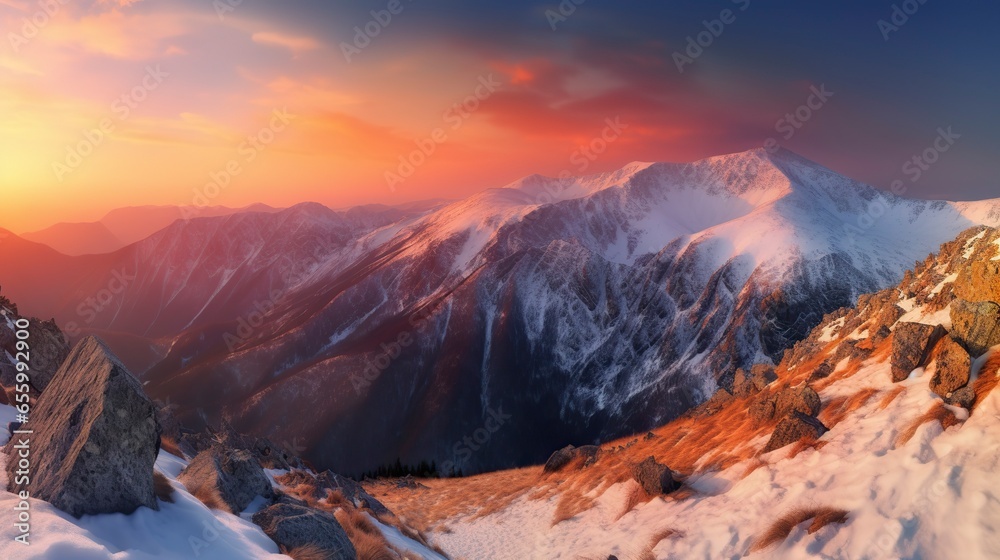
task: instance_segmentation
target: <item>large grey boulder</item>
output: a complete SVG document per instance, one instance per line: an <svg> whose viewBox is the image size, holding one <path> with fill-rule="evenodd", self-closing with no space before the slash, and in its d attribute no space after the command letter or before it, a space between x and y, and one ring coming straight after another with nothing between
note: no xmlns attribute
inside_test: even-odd
<svg viewBox="0 0 1000 560"><path fill-rule="evenodd" d="M274 492L270 481L252 454L245 450L232 450L216 446L202 452L194 457L178 478L188 491L204 500L205 496L216 496L229 511L237 514L245 510L257 496L273 498Z"/></svg>
<svg viewBox="0 0 1000 560"><path fill-rule="evenodd" d="M8 490L12 492L29 491L32 496L46 501L74 516L110 513L131 513L141 506L158 509L154 493L153 468L159 449L160 427L156 419L156 407L143 393L141 385L101 341L89 336L75 347L39 398L24 429L34 431L30 436L30 485L18 474L21 437L16 435L6 449L7 457Z"/></svg>
<svg viewBox="0 0 1000 560"><path fill-rule="evenodd" d="M951 312L952 328L951 335L961 343L973 358L977 358L983 355L992 347L1000 344L1000 305L992 301L974 302L959 299L952 303Z"/></svg>
<svg viewBox="0 0 1000 560"><path fill-rule="evenodd" d="M893 383L905 380L913 370L925 365L930 351L946 332L942 327L916 323L898 323L893 333L893 337L891 357L891 371Z"/></svg>
<svg viewBox="0 0 1000 560"><path fill-rule="evenodd" d="M637 481L647 494L651 496L657 496L663 494L668 494L679 489L681 485L674 477L670 468L656 461L654 457L651 456L640 463L633 466L632 471L633 478Z"/></svg>
<svg viewBox="0 0 1000 560"><path fill-rule="evenodd" d="M325 560L354 560L358 557L355 549L344 530L333 515L326 512L294 504L280 503L268 507L253 515L252 520L258 526L273 540L285 550L293 550L300 547L308 546L315 547Z"/></svg>

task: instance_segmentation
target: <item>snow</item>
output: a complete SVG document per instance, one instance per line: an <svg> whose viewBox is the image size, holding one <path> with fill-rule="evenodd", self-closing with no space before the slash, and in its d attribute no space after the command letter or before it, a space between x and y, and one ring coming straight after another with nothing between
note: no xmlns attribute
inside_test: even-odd
<svg viewBox="0 0 1000 560"><path fill-rule="evenodd" d="M975 251L976 246L978 241L984 238L987 230L983 230L973 237L968 240L965 245L964 248L963 258L967 260L971 258Z"/></svg>
<svg viewBox="0 0 1000 560"><path fill-rule="evenodd" d="M890 383L890 363L868 361L857 374L839 380L819 392L824 402L872 387L881 391L824 436L825 447L789 457L788 447L764 456L768 464L743 477L749 463L742 463L723 471L700 473L687 482L700 493L678 502L655 499L616 520L624 502L626 484L617 484L598 497L596 507L550 528L556 499L537 500L524 496L507 509L481 519L461 518L448 521L448 532L433 534L434 541L455 557L503 559L545 559L606 558L610 553L625 558L638 554L642 544L664 528L684 536L662 540L654 550L656 558L739 558L747 554L755 538L765 532L777 517L796 508L823 507L840 508L850 512L846 524L828 526L811 536L801 525L783 542L749 558L958 559L996 558L1000 553L1000 542L995 535L1000 523L1000 500L994 487L1000 463L1000 390L984 398L970 418L964 409L947 408L966 422L944 431L937 422L924 423L907 443L897 446L898 434L940 399L927 388L928 378L921 368L900 384ZM899 386L903 393L880 410L883 395ZM912 312L931 318L936 316L916 307Z"/></svg>

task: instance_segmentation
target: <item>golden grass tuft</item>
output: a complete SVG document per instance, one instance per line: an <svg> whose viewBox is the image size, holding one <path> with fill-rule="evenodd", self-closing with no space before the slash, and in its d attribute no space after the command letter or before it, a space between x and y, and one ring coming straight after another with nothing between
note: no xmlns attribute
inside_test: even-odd
<svg viewBox="0 0 1000 560"><path fill-rule="evenodd" d="M977 398L973 406L973 411L1000 382L1000 377L997 375L1000 374L1000 350L993 353L980 370L978 377L972 386Z"/></svg>
<svg viewBox="0 0 1000 560"><path fill-rule="evenodd" d="M329 557L328 553L315 544L308 544L294 548L290 548L283 546L281 548L282 553L290 557L294 560L325 560Z"/></svg>
<svg viewBox="0 0 1000 560"><path fill-rule="evenodd" d="M184 453L181 450L177 441L170 437L162 436L160 444L161 449L178 457L182 459L186 457Z"/></svg>
<svg viewBox="0 0 1000 560"><path fill-rule="evenodd" d="M625 493L625 500L621 512L615 517L615 521L620 519L632 511L641 504L647 503L652 499L638 483L634 481L629 481Z"/></svg>
<svg viewBox="0 0 1000 560"><path fill-rule="evenodd" d="M222 498L217 488L209 484L203 484L193 492L193 496L203 503L207 507L212 510L230 511L229 507Z"/></svg>
<svg viewBox="0 0 1000 560"><path fill-rule="evenodd" d="M830 401L821 411L818 417L821 422L826 426L831 429L845 419L851 414L867 404L880 391L875 388L869 387L863 389L852 395L847 397L839 397Z"/></svg>
<svg viewBox="0 0 1000 560"><path fill-rule="evenodd" d="M898 448L903 446L911 440L922 425L928 422L936 421L940 423L943 429L948 429L948 428L961 423L950 410L946 408L942 401L938 401L922 415L915 419L900 432L897 438L895 447Z"/></svg>
<svg viewBox="0 0 1000 560"><path fill-rule="evenodd" d="M885 394L880 401L878 405L879 410L883 410L889 406L896 398L906 391L906 388L903 386L896 386Z"/></svg>
<svg viewBox="0 0 1000 560"><path fill-rule="evenodd" d="M174 503L174 498L175 490L167 477L158 471L153 471L153 483L154 493L157 498L168 503Z"/></svg>
<svg viewBox="0 0 1000 560"><path fill-rule="evenodd" d="M398 554L388 542L382 533L366 514L356 509L349 509L344 508L336 510L334 514L338 521L345 531L349 539L354 546L359 560L383 560L395 558L399 558Z"/></svg>
<svg viewBox="0 0 1000 560"><path fill-rule="evenodd" d="M784 541L790 534L794 528L809 520L813 520L808 529L808 534L813 534L829 524L846 522L849 512L838 509L824 507L820 508L799 508L791 511L775 521L767 531L756 540L750 548L750 552L757 552L767 549Z"/></svg>

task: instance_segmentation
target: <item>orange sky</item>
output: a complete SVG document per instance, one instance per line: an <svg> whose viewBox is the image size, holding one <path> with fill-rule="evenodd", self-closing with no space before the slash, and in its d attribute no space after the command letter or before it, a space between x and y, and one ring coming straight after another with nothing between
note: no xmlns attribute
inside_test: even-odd
<svg viewBox="0 0 1000 560"><path fill-rule="evenodd" d="M523 4L502 13L514 23L472 10L441 31L437 21L460 8L434 12L430 4L402 3L404 11L347 61L343 48L369 20L368 9L303 0L279 4L229 0L0 0L0 113L5 117L0 133L0 226L22 233L61 221L93 221L115 207L149 204L244 206L258 201L280 207L311 199L337 208L371 201L390 204L437 197L456 198L533 173L590 172L616 168L631 161L684 161L757 147L774 134L774 121L804 102L817 81L796 70L768 75L738 59L746 49L732 39L680 74L673 65L669 43L637 33L633 26L651 24L644 16L620 22L629 12L601 13L596 6L551 31L542 6ZM835 103L795 138L795 143L817 138L823 122L858 136L857 122L873 123L872 111L846 112L847 101ZM849 142L825 143L826 158L794 144L792 148L834 167L871 148ZM431 155L416 154L413 175L392 185L387 173L400 172L400 160L422 147ZM682 39L691 26L674 17L669 34L656 25L650 32ZM598 138L616 118L626 127L606 147ZM888 166L863 168L892 176L898 168L894 154ZM583 158L579 149L592 143L604 151ZM222 1L239 6L219 14L214 7Z"/></svg>

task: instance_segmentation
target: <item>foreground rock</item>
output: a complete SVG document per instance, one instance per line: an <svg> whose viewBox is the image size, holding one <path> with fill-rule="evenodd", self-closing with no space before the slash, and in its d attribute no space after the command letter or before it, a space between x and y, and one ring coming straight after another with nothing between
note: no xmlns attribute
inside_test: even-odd
<svg viewBox="0 0 1000 560"><path fill-rule="evenodd" d="M153 480L153 466L159 450L160 428L156 420L156 407L143 393L141 385L100 340L89 336L75 347L39 399L24 430L35 430L31 438L31 479L28 488L17 474L17 437L7 447L8 491L30 490L32 496L46 501L74 516L114 513L131 513L142 506L157 509Z"/></svg>
<svg viewBox="0 0 1000 560"><path fill-rule="evenodd" d="M326 560L354 560L358 557L355 549L344 530L333 515L319 510L292 504L275 504L253 515L252 520L259 527L284 550L290 551L300 547L308 546L316 550L319 554L318 558Z"/></svg>
<svg viewBox="0 0 1000 560"><path fill-rule="evenodd" d="M816 440L829 430L818 419L795 410L791 415L784 418L776 427L763 451L765 453L772 451L802 440Z"/></svg>
<svg viewBox="0 0 1000 560"><path fill-rule="evenodd" d="M768 422L783 418L796 411L811 416L817 415L821 406L821 399L814 389L807 385L799 387L786 387L775 394L762 394L750 403L748 413L756 426L760 426Z"/></svg>
<svg viewBox="0 0 1000 560"><path fill-rule="evenodd" d="M655 458L651 456L633 467L632 472L633 477L640 485L649 496L656 496L673 492L679 489L681 485L674 477L671 469L657 462Z"/></svg>
<svg viewBox="0 0 1000 560"><path fill-rule="evenodd" d="M261 467L250 452L243 450L232 450L217 447L198 453L178 478L192 494L207 502L217 498L226 509L237 514L245 510L257 496L272 498L274 494L272 485Z"/></svg>
<svg viewBox="0 0 1000 560"><path fill-rule="evenodd" d="M572 445L568 445L552 454L545 464L543 471L547 473L559 471L578 458L582 458L582 462L581 467L589 467L597 461L600 450L597 446L590 445L577 448Z"/></svg>
<svg viewBox="0 0 1000 560"><path fill-rule="evenodd" d="M1000 344L1000 305L991 301L984 301L975 303L959 299L953 302L951 309L952 331L952 336L962 343L965 348L974 359L983 355L992 347Z"/></svg>
<svg viewBox="0 0 1000 560"><path fill-rule="evenodd" d="M971 358L964 348L948 336L941 340L934 353L935 369L929 384L930 390L943 397L950 397L953 392L967 385L969 381L971 372Z"/></svg>
<svg viewBox="0 0 1000 560"><path fill-rule="evenodd" d="M896 326L893 337L891 360L892 381L897 382L905 380L912 371L925 364L932 348L946 333L942 327L915 323L901 323Z"/></svg>

